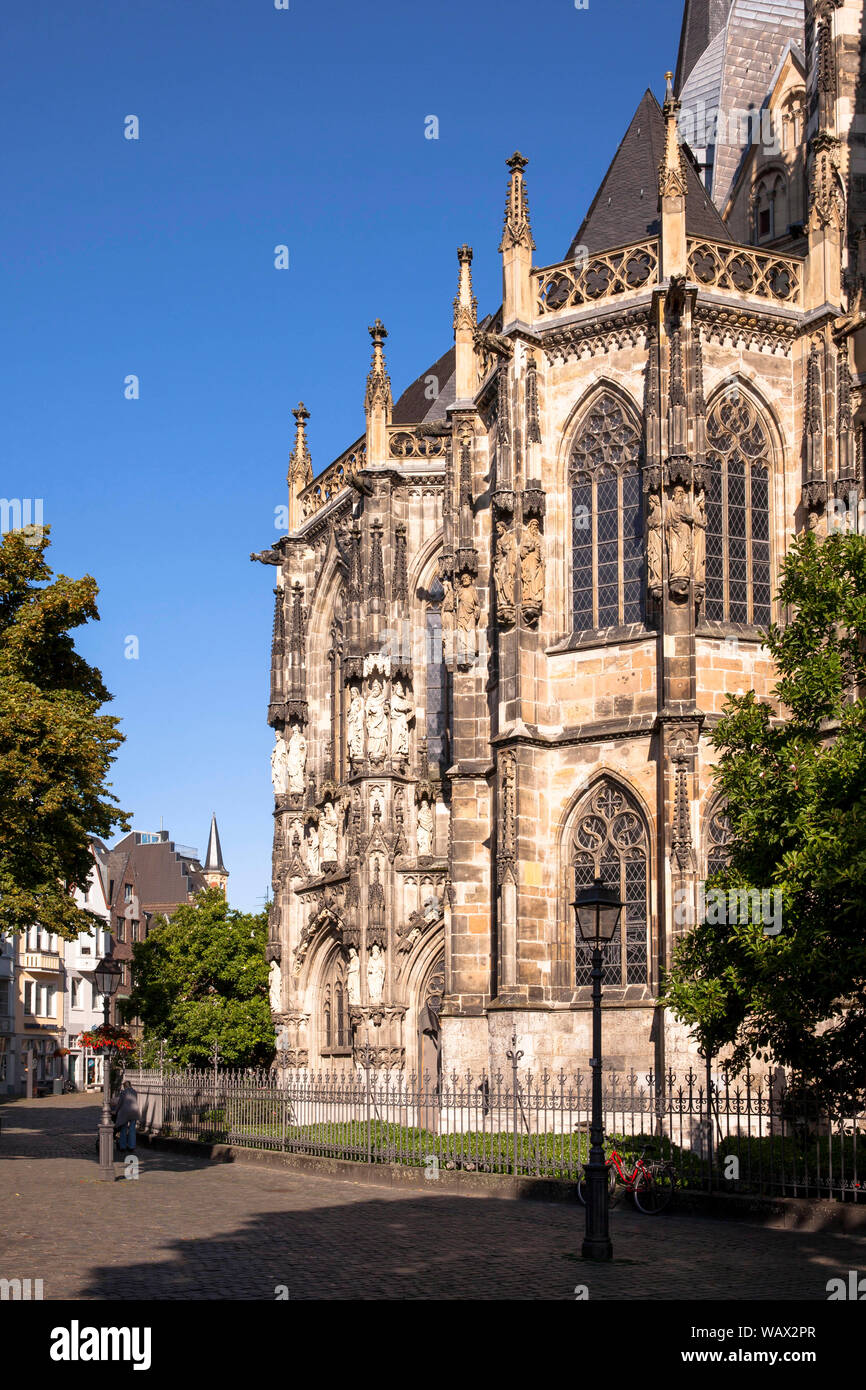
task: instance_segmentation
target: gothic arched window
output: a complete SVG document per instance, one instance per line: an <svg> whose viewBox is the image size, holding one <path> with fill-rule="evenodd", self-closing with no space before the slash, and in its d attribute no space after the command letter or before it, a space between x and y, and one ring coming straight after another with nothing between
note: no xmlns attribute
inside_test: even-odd
<svg viewBox="0 0 866 1390"><path fill-rule="evenodd" d="M351 1036L347 1008L347 996L345 976L345 963L341 952L337 951L331 959L328 967L322 992L322 1042L321 1049L323 1053L336 1054L347 1052L351 1046Z"/></svg>
<svg viewBox="0 0 866 1390"><path fill-rule="evenodd" d="M725 801L716 801L710 812L707 822L707 856L706 871L708 877L727 868L730 856L730 844L732 837L732 831Z"/></svg>
<svg viewBox="0 0 866 1390"><path fill-rule="evenodd" d="M595 399L579 429L571 454L573 601L574 632L613 627L643 621L643 574L644 554L641 479L641 435L639 426L613 392L605 392Z"/></svg>
<svg viewBox="0 0 866 1390"><path fill-rule="evenodd" d="M644 818L637 807L616 783L606 779L591 791L580 806L576 817L572 853L574 893L592 884L594 878L601 878L605 885L616 889L624 906L617 932L611 943L602 948L603 983L610 986L643 985L648 984L649 940L649 838ZM576 986L591 984L591 948L578 936L576 940Z"/></svg>
<svg viewBox="0 0 866 1390"><path fill-rule="evenodd" d="M707 448L709 476L706 504L706 580L705 617L716 621L766 626L771 616L769 477L770 439L754 405L747 397L734 390L716 400L707 418Z"/></svg>

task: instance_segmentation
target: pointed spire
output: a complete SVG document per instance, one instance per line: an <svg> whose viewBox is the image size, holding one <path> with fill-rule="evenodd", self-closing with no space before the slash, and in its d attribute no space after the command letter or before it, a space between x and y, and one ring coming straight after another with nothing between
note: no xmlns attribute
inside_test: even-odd
<svg viewBox="0 0 866 1390"><path fill-rule="evenodd" d="M501 253L515 246L526 247L530 252L536 249L532 238L529 213L528 197L523 172L529 161L517 151L506 162L511 171L506 202L503 237L499 249Z"/></svg>
<svg viewBox="0 0 866 1390"><path fill-rule="evenodd" d="M217 887L225 894L229 874L224 864L215 813L212 813L207 852L203 869L203 874L208 887Z"/></svg>
<svg viewBox="0 0 866 1390"><path fill-rule="evenodd" d="M686 274L686 198L688 187L688 173L680 139L678 122L681 106L673 91L673 73L666 72L666 92L663 110L665 125L665 145L664 154L659 166L659 196L662 219L661 231L662 273L664 278Z"/></svg>
<svg viewBox="0 0 866 1390"><path fill-rule="evenodd" d="M535 317L532 299L532 253L535 248L530 225L528 198L523 172L529 161L517 151L506 163L511 171L506 202L504 230L499 249L503 257L503 329L515 322L529 326Z"/></svg>
<svg viewBox="0 0 866 1390"><path fill-rule="evenodd" d="M384 350L384 342L388 334L381 320L377 318L373 326L368 329L373 342L373 354L371 368L368 374L365 401L365 412L367 419L367 459L370 464L384 463L387 459L387 426L391 423L393 402L390 379L387 372Z"/></svg>
<svg viewBox="0 0 866 1390"><path fill-rule="evenodd" d="M312 480L313 475L312 462L306 438L306 422L311 418L302 401L292 413L296 422L296 429L294 446L290 457L287 478L289 493L289 528L291 532L297 529L302 519L300 495L303 490Z"/></svg>
<svg viewBox="0 0 866 1390"><path fill-rule="evenodd" d="M465 244L458 249L459 271L458 293L454 301L455 372L456 401L468 401L473 397L477 384L477 374L474 341L474 337L477 327L477 300L472 291L471 265L473 257L472 248Z"/></svg>

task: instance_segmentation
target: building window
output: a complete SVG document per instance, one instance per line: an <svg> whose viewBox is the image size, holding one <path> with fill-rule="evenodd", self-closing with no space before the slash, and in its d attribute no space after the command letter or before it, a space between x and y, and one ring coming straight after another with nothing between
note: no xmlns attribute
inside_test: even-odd
<svg viewBox="0 0 866 1390"><path fill-rule="evenodd" d="M135 942L139 941L140 937L139 933L140 923L138 919L133 919L131 923L131 941Z"/></svg>
<svg viewBox="0 0 866 1390"><path fill-rule="evenodd" d="M643 580L644 550L641 481L641 435L639 425L615 395L607 391L595 400L580 428L571 455L573 601L573 624L575 633L641 622L643 618Z"/></svg>
<svg viewBox="0 0 866 1390"><path fill-rule="evenodd" d="M580 806L576 817L572 851L573 885L575 894L600 877L605 885L616 889L624 906L615 938L602 948L602 982L608 986L647 985L649 981L649 839L644 819L637 806L616 783L606 779L591 791ZM591 950L578 935L576 939L576 986L591 985Z"/></svg>
<svg viewBox="0 0 866 1390"><path fill-rule="evenodd" d="M116 938L119 943L124 943L126 939L126 934L125 919L122 917L118 917L116 925Z"/></svg>
<svg viewBox="0 0 866 1390"><path fill-rule="evenodd" d="M766 627L771 615L769 482L770 441L765 428L751 400L735 391L719 398L710 410L707 422L709 484L707 492L706 569L705 615L709 620Z"/></svg>
<svg viewBox="0 0 866 1390"><path fill-rule="evenodd" d="M124 902L129 904L132 900L133 892L133 886L127 882L124 886Z"/></svg>
<svg viewBox="0 0 866 1390"><path fill-rule="evenodd" d="M35 1001L34 997L35 991L35 987L34 982L25 979L23 989L23 1013L28 1016L33 1016L35 1011L34 1005Z"/></svg>
<svg viewBox="0 0 866 1390"><path fill-rule="evenodd" d="M732 838L732 830L725 801L717 801L711 811L707 821L707 851L706 872L708 877L727 869L730 857L730 845Z"/></svg>
<svg viewBox="0 0 866 1390"><path fill-rule="evenodd" d="M77 1010L80 1006L81 984L79 979L74 978L71 980L70 995L70 1007Z"/></svg>

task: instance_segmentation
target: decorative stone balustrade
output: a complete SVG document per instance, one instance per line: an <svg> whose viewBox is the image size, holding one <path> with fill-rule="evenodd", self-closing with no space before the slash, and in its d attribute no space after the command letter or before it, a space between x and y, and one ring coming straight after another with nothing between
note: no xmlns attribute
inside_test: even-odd
<svg viewBox="0 0 866 1390"><path fill-rule="evenodd" d="M690 238L687 242L687 257L688 277L704 288L799 309L802 301L803 263L799 259L721 242Z"/></svg>
<svg viewBox="0 0 866 1390"><path fill-rule="evenodd" d="M658 283L659 253L657 240L653 239L591 256L577 255L568 261L535 272L537 313L544 316L599 303L642 290Z"/></svg>

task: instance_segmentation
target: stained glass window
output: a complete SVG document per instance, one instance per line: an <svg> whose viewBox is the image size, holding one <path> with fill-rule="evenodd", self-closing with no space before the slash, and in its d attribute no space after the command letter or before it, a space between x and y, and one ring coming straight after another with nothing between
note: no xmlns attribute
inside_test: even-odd
<svg viewBox="0 0 866 1390"><path fill-rule="evenodd" d="M769 483L770 443L767 432L752 402L735 390L719 398L710 410L707 422L708 462L705 617L712 620L766 627L771 617Z"/></svg>
<svg viewBox="0 0 866 1390"><path fill-rule="evenodd" d="M573 841L573 868L575 892L591 884L597 877L618 892L624 907L615 938L602 948L602 983L611 986L648 983L649 941L649 840L643 816L619 786L606 779L591 791L578 810ZM576 940L576 986L591 984L591 948L577 935Z"/></svg>
<svg viewBox="0 0 866 1390"><path fill-rule="evenodd" d="M642 621L644 549L640 477L641 437L638 425L615 395L606 391L595 400L579 429L571 457L573 602L574 632L614 627Z"/></svg>

